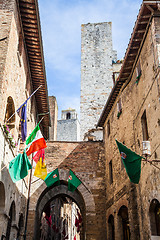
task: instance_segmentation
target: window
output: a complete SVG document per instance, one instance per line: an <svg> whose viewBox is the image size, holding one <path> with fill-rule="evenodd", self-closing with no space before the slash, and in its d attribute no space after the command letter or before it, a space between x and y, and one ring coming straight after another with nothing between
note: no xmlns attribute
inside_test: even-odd
<svg viewBox="0 0 160 240"><path fill-rule="evenodd" d="M66 119L71 119L71 113L68 112L66 115Z"/></svg>
<svg viewBox="0 0 160 240"><path fill-rule="evenodd" d="M113 174L112 163L112 159L109 163L109 179L111 185L113 182Z"/></svg>
<svg viewBox="0 0 160 240"><path fill-rule="evenodd" d="M149 139L148 130L147 121L146 114L146 110L145 110L141 118L142 129L143 139L145 141L147 141Z"/></svg>
<svg viewBox="0 0 160 240"><path fill-rule="evenodd" d="M10 129L10 130L15 128L15 117L14 112L15 114L15 109L14 102L11 96L9 96L7 100L7 105L6 109L5 118L4 122L6 123L7 121L7 124ZM9 121L6 120L10 119L9 120Z"/></svg>
<svg viewBox="0 0 160 240"><path fill-rule="evenodd" d="M117 103L117 110L118 112L117 115L118 120L122 112L122 106L121 99L119 99L119 101Z"/></svg>
<svg viewBox="0 0 160 240"><path fill-rule="evenodd" d="M22 33L20 33L19 36L18 47L18 51L21 56L22 53L22 41L23 43Z"/></svg>
<svg viewBox="0 0 160 240"><path fill-rule="evenodd" d="M107 135L109 138L110 132L110 120L108 120L107 125Z"/></svg>

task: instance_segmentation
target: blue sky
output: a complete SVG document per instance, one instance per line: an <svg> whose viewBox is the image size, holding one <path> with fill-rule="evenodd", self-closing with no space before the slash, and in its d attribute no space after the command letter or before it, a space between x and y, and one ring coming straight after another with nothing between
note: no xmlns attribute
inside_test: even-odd
<svg viewBox="0 0 160 240"><path fill-rule="evenodd" d="M117 50L119 60L123 58L128 45L129 41L138 13L142 1L140 0L85 0L39 0L40 17L41 21L43 45L44 51L46 71L48 86L48 91L50 96L55 96L57 100L59 113L59 117L60 119L61 110L71 107L76 109L79 114L80 98L80 85L81 65L80 67L81 59L81 24L104 22L112 22L113 49Z"/></svg>

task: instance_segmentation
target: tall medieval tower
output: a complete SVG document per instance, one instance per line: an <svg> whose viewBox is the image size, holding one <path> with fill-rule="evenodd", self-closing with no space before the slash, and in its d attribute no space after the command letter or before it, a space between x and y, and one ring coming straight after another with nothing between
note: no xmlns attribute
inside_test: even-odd
<svg viewBox="0 0 160 240"><path fill-rule="evenodd" d="M112 22L107 22L105 23L99 23L89 24L82 25L81 36L81 93L80 112L81 134L81 140L84 140L85 133L89 130L95 129L97 123L104 106L113 86L113 81L112 77L113 69L112 62L117 60L117 55L115 51L113 51L112 44Z"/></svg>

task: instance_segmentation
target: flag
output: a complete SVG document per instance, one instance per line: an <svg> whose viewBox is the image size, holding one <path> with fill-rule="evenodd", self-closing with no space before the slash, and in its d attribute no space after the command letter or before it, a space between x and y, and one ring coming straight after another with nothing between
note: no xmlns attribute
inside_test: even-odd
<svg viewBox="0 0 160 240"><path fill-rule="evenodd" d="M27 102L39 89L42 85L40 85L28 98L17 110L18 111L16 111L19 116L21 119L21 131L22 141L24 142L26 140L27 132Z"/></svg>
<svg viewBox="0 0 160 240"><path fill-rule="evenodd" d="M21 126L21 133L22 141L24 142L26 140L27 132L27 101L25 101L17 110L17 112L20 118Z"/></svg>
<svg viewBox="0 0 160 240"><path fill-rule="evenodd" d="M34 175L35 176L44 180L46 178L47 174L47 170L45 160L45 151L44 149L40 149L37 153L33 158L34 161L37 161L37 163L35 168ZM37 160L37 155L40 158Z"/></svg>
<svg viewBox="0 0 160 240"><path fill-rule="evenodd" d="M51 215L48 217L46 214L45 218L47 222L47 223L49 226L50 228L52 223Z"/></svg>
<svg viewBox="0 0 160 240"><path fill-rule="evenodd" d="M13 182L15 182L22 179L28 175L28 170L32 168L32 166L28 159L28 158L25 151L24 150L23 154L19 154L10 162L9 167L9 172Z"/></svg>
<svg viewBox="0 0 160 240"><path fill-rule="evenodd" d="M59 184L59 173L58 168L56 169L47 175L47 176L44 180L47 186L48 187L52 186L54 183L58 182Z"/></svg>
<svg viewBox="0 0 160 240"><path fill-rule="evenodd" d="M124 145L116 140L117 145L123 162L126 169L126 171L128 175L131 182L138 184L140 179L141 169L141 160L143 157L137 154L131 150L129 149Z"/></svg>
<svg viewBox="0 0 160 240"><path fill-rule="evenodd" d="M70 173L68 179L68 190L72 192L81 184L81 182L77 177L72 171L70 168Z"/></svg>
<svg viewBox="0 0 160 240"><path fill-rule="evenodd" d="M35 152L35 154L33 158L33 159L35 162L36 164L39 160L41 156L42 158L42 151L45 149L40 149L39 151Z"/></svg>
<svg viewBox="0 0 160 240"><path fill-rule="evenodd" d="M28 138L27 137L26 144L28 148L26 152L27 156L31 155L30 154L35 152L39 150L47 147L46 143L41 133L40 129L39 124L38 124Z"/></svg>

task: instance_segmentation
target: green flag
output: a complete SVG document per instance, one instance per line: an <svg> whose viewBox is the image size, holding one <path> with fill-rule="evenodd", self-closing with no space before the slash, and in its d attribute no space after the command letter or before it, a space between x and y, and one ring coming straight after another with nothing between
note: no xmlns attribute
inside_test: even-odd
<svg viewBox="0 0 160 240"><path fill-rule="evenodd" d="M129 149L124 145L116 140L117 145L123 162L126 169L126 171L128 175L131 182L138 184L140 179L141 169L141 160L143 157L137 154Z"/></svg>
<svg viewBox="0 0 160 240"><path fill-rule="evenodd" d="M58 182L59 184L59 173L58 168L56 169L47 175L47 176L44 180L47 186L48 187L52 186L54 183Z"/></svg>
<svg viewBox="0 0 160 240"><path fill-rule="evenodd" d="M72 171L70 168L70 171L68 179L68 190L72 192L81 184L81 182Z"/></svg>
<svg viewBox="0 0 160 240"><path fill-rule="evenodd" d="M10 162L9 167L9 172L13 182L15 182L22 179L28 175L28 170L32 168L32 167L31 163L30 163L25 151L24 150L23 154L19 154Z"/></svg>

